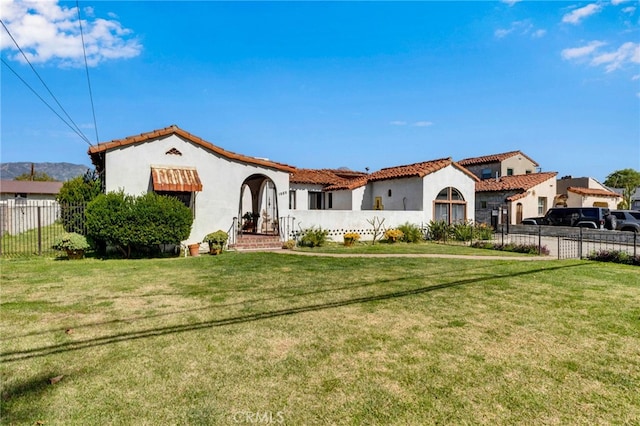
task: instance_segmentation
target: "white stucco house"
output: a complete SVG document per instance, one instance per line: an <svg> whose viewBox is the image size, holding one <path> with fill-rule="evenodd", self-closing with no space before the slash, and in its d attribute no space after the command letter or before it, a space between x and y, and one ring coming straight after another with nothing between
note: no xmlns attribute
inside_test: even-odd
<svg viewBox="0 0 640 426"><path fill-rule="evenodd" d="M330 236L339 236L348 231L361 232L365 240L372 219L384 220L387 228L405 223L426 224L433 219L450 222L474 220L475 185L478 180L473 174L449 158L382 169L371 174L347 170L313 169L300 169L289 165L230 152L185 131L174 125L161 129L92 146L87 153L103 179L105 192L122 190L130 195L140 195L149 191L175 196L193 210L194 220L191 234L185 243L199 242L207 233L220 229L242 236L246 234L275 235L281 240L289 239L294 231L311 227L320 227L330 231Z"/></svg>
<svg viewBox="0 0 640 426"><path fill-rule="evenodd" d="M250 212L262 217L263 210L271 221L287 213L289 174L296 168L280 163L242 155L227 151L173 125L165 128L92 146L88 151L93 163L103 179L105 192L122 190L130 195L140 195L150 191L175 196L192 209L194 217L192 231L187 243L199 242L208 233L220 229L226 231L233 229L244 213Z"/></svg>
<svg viewBox="0 0 640 426"><path fill-rule="evenodd" d="M610 189L599 182L595 178L587 177L574 178L571 176L565 176L557 180L557 193L556 206L563 207L602 207L612 209L616 209L618 205L622 200L622 195Z"/></svg>

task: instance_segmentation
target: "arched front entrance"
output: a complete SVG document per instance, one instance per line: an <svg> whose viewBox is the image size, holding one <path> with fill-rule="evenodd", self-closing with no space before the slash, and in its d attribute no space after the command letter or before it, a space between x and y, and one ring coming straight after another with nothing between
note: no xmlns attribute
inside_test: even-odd
<svg viewBox="0 0 640 426"><path fill-rule="evenodd" d="M239 222L240 230L244 233L252 233L274 235L279 235L278 217L277 194L276 186L272 180L264 175L256 174L246 178L241 187L241 191L239 211L240 223Z"/></svg>

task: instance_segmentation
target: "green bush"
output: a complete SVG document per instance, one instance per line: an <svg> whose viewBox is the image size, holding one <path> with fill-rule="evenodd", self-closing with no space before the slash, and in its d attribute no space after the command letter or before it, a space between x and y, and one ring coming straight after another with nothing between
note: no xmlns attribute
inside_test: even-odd
<svg viewBox="0 0 640 426"><path fill-rule="evenodd" d="M320 228L316 229L312 227L301 231L299 235L299 240L298 245L305 247L318 247L322 246L326 243L328 235L328 231Z"/></svg>
<svg viewBox="0 0 640 426"><path fill-rule="evenodd" d="M132 253L148 253L157 250L161 244L178 244L189 236L193 220L192 211L176 198L158 195L152 192L138 197L127 195L121 191L100 195L87 205L86 216L87 234L92 241L98 243L102 242L114 246L126 257L131 257Z"/></svg>
<svg viewBox="0 0 640 426"><path fill-rule="evenodd" d="M550 253L549 249L544 245L539 248L537 244L519 244L509 243L507 244L493 243L485 241L476 241L470 247L479 248L497 250L501 251L505 251L528 254L537 254L540 252L541 255L549 255Z"/></svg>
<svg viewBox="0 0 640 426"><path fill-rule="evenodd" d="M77 251L86 250L90 248L89 244L84 236L77 233L64 233L59 235L54 238L52 246L53 250L70 251Z"/></svg>
<svg viewBox="0 0 640 426"><path fill-rule="evenodd" d="M472 240L474 228L471 222L460 222L462 223L457 223L451 226L451 235L455 241L468 241Z"/></svg>
<svg viewBox="0 0 640 426"><path fill-rule="evenodd" d="M640 266L640 255L634 256L622 251L616 250L598 250L600 251L595 251L589 254L587 257L590 260L605 262L609 262L634 265Z"/></svg>
<svg viewBox="0 0 640 426"><path fill-rule="evenodd" d="M401 241L409 243L418 243L424 239L422 229L416 225L407 222L397 227L403 234Z"/></svg>
<svg viewBox="0 0 640 426"><path fill-rule="evenodd" d="M443 221L431 221L428 226L429 234L429 239L437 241L446 241L451 235L452 230L450 225Z"/></svg>
<svg viewBox="0 0 640 426"><path fill-rule="evenodd" d="M228 238L227 232L220 230L207 234L203 239L203 242L208 243L211 248L218 249L222 250L227 242Z"/></svg>

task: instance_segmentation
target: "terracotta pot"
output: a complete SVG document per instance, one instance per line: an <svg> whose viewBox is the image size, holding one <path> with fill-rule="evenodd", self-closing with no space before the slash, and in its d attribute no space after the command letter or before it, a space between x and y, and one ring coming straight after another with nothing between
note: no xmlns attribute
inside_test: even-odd
<svg viewBox="0 0 640 426"><path fill-rule="evenodd" d="M199 256L199 252L200 244L192 244L188 246L189 250L190 256Z"/></svg>
<svg viewBox="0 0 640 426"><path fill-rule="evenodd" d="M68 259L82 259L84 256L84 250L73 250L67 249L66 251Z"/></svg>

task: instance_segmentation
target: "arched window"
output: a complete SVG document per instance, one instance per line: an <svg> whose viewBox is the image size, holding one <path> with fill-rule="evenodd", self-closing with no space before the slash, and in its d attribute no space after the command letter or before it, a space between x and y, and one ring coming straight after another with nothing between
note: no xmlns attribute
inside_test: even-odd
<svg viewBox="0 0 640 426"><path fill-rule="evenodd" d="M460 191L453 187L448 187L441 190L438 194L434 203L434 221L443 221L449 224L460 222L464 222L466 219L466 210L467 204Z"/></svg>

